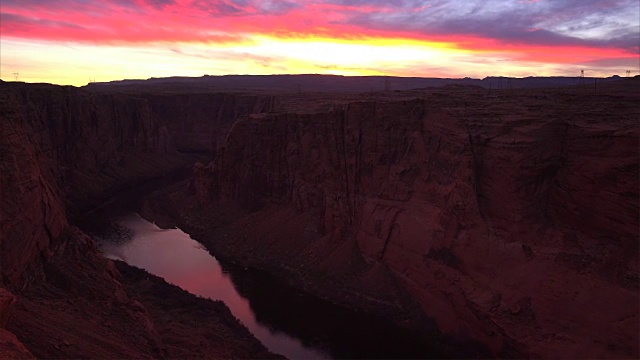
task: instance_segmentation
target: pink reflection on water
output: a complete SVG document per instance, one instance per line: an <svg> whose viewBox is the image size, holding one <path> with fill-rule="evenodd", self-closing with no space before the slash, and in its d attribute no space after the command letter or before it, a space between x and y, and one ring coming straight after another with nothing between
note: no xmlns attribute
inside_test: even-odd
<svg viewBox="0 0 640 360"><path fill-rule="evenodd" d="M237 292L229 275L225 274L217 260L213 257L196 241L179 229L161 229L135 214L121 218L119 224L134 231L133 239L123 244L103 243L102 250L105 256L114 259L124 260L131 265L142 268L195 295L223 301L230 309L234 316L244 324L254 336L260 340L268 349L292 359L324 359L330 357L321 351L304 346L299 340L280 332L275 332L257 322L248 300Z"/></svg>

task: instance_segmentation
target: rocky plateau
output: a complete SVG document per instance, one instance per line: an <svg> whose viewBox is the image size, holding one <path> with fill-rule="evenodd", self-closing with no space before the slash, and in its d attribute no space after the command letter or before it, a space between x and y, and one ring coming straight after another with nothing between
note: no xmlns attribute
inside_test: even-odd
<svg viewBox="0 0 640 360"><path fill-rule="evenodd" d="M95 85L82 89L39 84L0 83L1 126L0 313L0 358L274 358L219 302L198 299L138 269L103 258L90 237L78 228L78 218L129 190L162 178L167 183L143 199L142 215L167 226L178 226L205 245L216 257L267 273L313 295L418 332L451 357L548 358L639 358L639 262L640 78L612 80L598 87L578 87L491 90L470 84L387 92L346 93L269 90L226 91L205 87L173 89L165 85Z"/></svg>

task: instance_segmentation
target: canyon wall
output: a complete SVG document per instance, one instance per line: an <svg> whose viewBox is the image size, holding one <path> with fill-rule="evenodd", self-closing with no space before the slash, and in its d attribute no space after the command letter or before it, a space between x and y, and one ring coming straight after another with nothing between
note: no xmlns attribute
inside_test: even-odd
<svg viewBox="0 0 640 360"><path fill-rule="evenodd" d="M321 270L326 282L338 281L355 268L338 260L346 244L355 244L368 266L389 268L441 331L455 338L476 340L496 354L514 349L519 356L568 357L638 357L638 157L637 93L618 90L606 95L564 90L490 94L473 88L406 101L355 102L328 112L257 114L235 123L215 163L196 167L191 186L203 208L233 209L240 207L249 215L235 219L240 236L228 235L221 229L211 247L233 258L264 258L264 263L285 274L304 273L310 266ZM359 293L371 294L364 286Z"/></svg>
<svg viewBox="0 0 640 360"><path fill-rule="evenodd" d="M99 204L120 189L189 164L189 160L177 152L166 127L151 110L147 101L120 95L95 95L70 87L43 85L8 84L2 83L0 90L3 110L2 117L2 248L0 271L3 283L19 289L33 273L28 268L40 267L48 259L56 245L56 240L68 226L67 211L76 213Z"/></svg>
<svg viewBox="0 0 640 360"><path fill-rule="evenodd" d="M216 354L221 357L262 358L273 356L239 324L223 304L196 298L157 279L150 281L148 274L122 276L111 261L102 257L91 238L75 227L74 220L84 212L102 204L122 190L191 165L195 158L179 152L166 123L155 113L148 100L135 96L116 94L93 94L76 88L37 84L12 84L0 82L0 266L0 354L5 358L132 358L182 357L199 358ZM166 317L166 311L150 311L161 296L169 307L185 309ZM196 324L203 311L212 323L207 329ZM196 342L199 346L174 344ZM146 292L135 292L142 285Z"/></svg>
<svg viewBox="0 0 640 360"><path fill-rule="evenodd" d="M187 164L172 146L165 127L154 117L146 103L117 96L94 96L70 87L1 83L0 88L0 102L2 109L0 125L2 157L0 162L2 201L0 209L0 284L15 294L12 309L3 309L2 318L14 318L3 323L2 353L13 358L28 358L30 349L39 357L68 357L69 353L53 341L42 342L44 334L56 333L60 336L76 336L80 328L86 337L91 337L93 328L88 325L62 329L61 318L73 324L79 314L60 308L60 302L70 308L71 298L84 299L86 308L91 308L92 302L85 299L100 299L105 302L116 302L126 307L132 304L109 268L109 262L100 256L92 241L69 222L68 213L79 212L104 200L120 188L163 171ZM142 332L142 342L129 348L132 352L122 351L119 356L139 356L146 351L153 352L146 344L146 337L158 339L151 326L149 317L141 313L123 312L117 319ZM80 353L93 345L75 347ZM174 157L166 162L161 160L163 156ZM19 340L24 341L29 350Z"/></svg>
<svg viewBox="0 0 640 360"><path fill-rule="evenodd" d="M1 265L3 278L19 287L17 279L27 267L37 263L32 260L39 256L45 256L51 243L67 225L65 210L72 216L102 204L117 192L150 179L164 176L193 163L200 153L212 157L223 142L232 123L239 117L251 112L267 110L273 105L273 97L226 94L147 94L143 95L92 93L81 89L41 84L34 85L1 83L2 109L2 179L3 201L2 205L3 261Z"/></svg>
<svg viewBox="0 0 640 360"><path fill-rule="evenodd" d="M168 128L177 149L182 152L210 153L215 157L216 151L222 146L231 127L236 120L251 113L259 113L272 111L278 102L274 96L261 95L218 93L161 94L146 93L138 95L145 98L153 111Z"/></svg>
<svg viewBox="0 0 640 360"><path fill-rule="evenodd" d="M145 100L119 95L95 95L74 88L45 85L23 85L3 84L3 96L16 115L6 115L7 122L12 122L14 126L24 128L28 135L22 142L35 149L43 162L41 167L50 173L54 184L59 187L68 208L75 210L89 208L124 186L158 175L187 163L177 152L165 124L158 119Z"/></svg>
<svg viewBox="0 0 640 360"><path fill-rule="evenodd" d="M119 352L120 357L157 357L165 351L148 312L126 296L115 272L69 218L100 204L120 190L172 172L195 161L190 152L217 156L216 162L196 166L191 185L198 208L188 216L199 216L203 228L215 223L221 226L209 240L216 253L240 262L266 264L277 276L303 279L299 284L325 297L342 294L348 304L370 311L401 309L387 314L401 325L415 317L427 316L450 338L479 342L500 356L585 357L637 357L638 301L638 99L638 90L606 88L599 94L564 89L489 94L479 89L465 88L387 95L388 100L325 103L299 94L293 105L271 96L231 94L94 93L70 87L0 83L1 214L0 225L0 282L18 297L20 321L9 322L9 330L26 339L35 356L71 354L38 340L38 334L52 330L47 319L86 319L98 298L109 301L122 326L118 331L107 328L108 312L97 314L94 323L106 324L95 332L114 336L129 331L141 334ZM89 346L91 334L78 334L70 320L68 332ZM38 317L53 305L67 311ZM215 208L216 218L200 210ZM69 305L68 294L80 299ZM109 354L103 348L93 354Z"/></svg>

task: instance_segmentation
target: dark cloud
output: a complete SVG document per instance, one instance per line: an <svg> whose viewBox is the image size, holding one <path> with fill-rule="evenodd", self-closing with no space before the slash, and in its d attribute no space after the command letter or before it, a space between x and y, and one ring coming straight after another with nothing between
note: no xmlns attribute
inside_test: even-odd
<svg viewBox="0 0 640 360"><path fill-rule="evenodd" d="M142 18L155 15L149 24L159 23L163 18L167 25L162 29L184 28L186 33L196 21L202 33L234 30L217 27L215 21L209 22L209 18L248 17L237 21L238 28L269 32L277 26L280 35L305 33L307 24L311 33L322 27L329 35L333 25L349 25L353 32L338 35L346 38L366 35L370 30L406 33L408 37L416 36L435 40L444 38L464 40L474 38L506 44L554 46L586 46L615 48L637 53L640 40L640 2L636 0L451 0L307 0L303 1L281 0L191 0L187 1L165 0L2 0L3 9L12 9L10 13L21 14L25 19L7 18L15 24L38 24L44 28L54 26L73 26L68 23L56 23L58 19L73 20L65 13L90 13L92 17L110 18L117 14L122 17L124 7L127 14L134 13ZM294 10L299 10L304 18L294 27L295 19L285 17ZM32 14L48 14L48 21L35 22L27 15ZM177 16L166 16L168 6L181 6ZM50 15L58 10L60 15ZM277 16L284 16L280 22Z"/></svg>
<svg viewBox="0 0 640 360"><path fill-rule="evenodd" d="M449 0L415 1L408 0L396 2L377 0L332 0L325 3L348 5L366 5L380 7L380 11L354 12L347 14L347 19L341 22L368 28L384 30L401 30L415 32L427 35L467 35L489 38L508 43L516 43L565 46L570 45L585 45L619 47L633 49L637 46L640 6L637 0L595 0L531 1L509 2L494 0L482 0L454 1ZM394 10L390 12L388 6L393 6Z"/></svg>
<svg viewBox="0 0 640 360"><path fill-rule="evenodd" d="M252 0L232 0L230 1L238 6L245 6L250 5L251 1Z"/></svg>
<svg viewBox="0 0 640 360"><path fill-rule="evenodd" d="M58 21L54 21L46 19L40 19L36 17L28 17L16 14L0 13L0 18L3 23L10 28L12 26L30 26L39 27L62 28L66 28L76 30L86 30L86 28L71 23Z"/></svg>
<svg viewBox="0 0 640 360"><path fill-rule="evenodd" d="M254 5L258 10L260 14L280 15L285 14L294 9L301 8L301 5L295 2L291 1L280 1L274 0L272 1L254 1Z"/></svg>
<svg viewBox="0 0 640 360"><path fill-rule="evenodd" d="M424 5L428 1L406 0L330 0L328 1L323 1L323 3L338 5L349 6L363 6L386 7L398 8L415 7L419 7Z"/></svg>
<svg viewBox="0 0 640 360"><path fill-rule="evenodd" d="M168 5L173 5L175 4L175 0L145 0L146 3L151 6L157 9L161 9Z"/></svg>
<svg viewBox="0 0 640 360"><path fill-rule="evenodd" d="M236 3L238 2L220 0L216 1L200 0L196 0L191 3L191 6L215 16L229 16L240 15L243 13L243 9Z"/></svg>
<svg viewBox="0 0 640 360"><path fill-rule="evenodd" d="M195 0L190 4L201 10L206 11L212 15L217 16L239 16L262 15L282 15L287 13L292 10L301 7L298 3L292 1L280 0L220 0L216 1L204 0Z"/></svg>
<svg viewBox="0 0 640 360"><path fill-rule="evenodd" d="M588 61L582 62L581 65L591 66L598 67L605 67L628 70L626 69L633 70L638 69L640 65L640 59L634 58L604 58Z"/></svg>

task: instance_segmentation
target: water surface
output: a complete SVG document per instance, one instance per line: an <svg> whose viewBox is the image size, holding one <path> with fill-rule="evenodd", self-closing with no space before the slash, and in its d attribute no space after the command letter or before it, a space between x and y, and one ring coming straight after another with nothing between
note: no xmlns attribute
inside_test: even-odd
<svg viewBox="0 0 640 360"><path fill-rule="evenodd" d="M436 352L421 335L401 329L388 322L335 305L297 290L262 272L219 262L199 243L179 229L163 230L132 212L114 207L86 224L85 229L98 241L103 252L107 257L124 261L131 265L142 268L195 295L223 301L239 321L272 352L281 354L291 359L317 359L336 358L361 359L384 358L391 359L408 358L413 359L444 358L443 354Z"/></svg>
<svg viewBox="0 0 640 360"><path fill-rule="evenodd" d="M146 270L155 275L162 277L168 282L176 285L193 294L224 302L230 309L233 315L245 325L254 336L273 352L281 354L291 359L325 359L330 357L326 352L320 349L303 345L300 340L281 332L273 330L258 322L248 300L237 292L229 275L222 268L217 260L206 251L203 246L179 229L161 229L136 214L131 214L118 219L118 224L124 228L100 239L101 249L106 257L124 261L129 264Z"/></svg>

